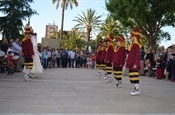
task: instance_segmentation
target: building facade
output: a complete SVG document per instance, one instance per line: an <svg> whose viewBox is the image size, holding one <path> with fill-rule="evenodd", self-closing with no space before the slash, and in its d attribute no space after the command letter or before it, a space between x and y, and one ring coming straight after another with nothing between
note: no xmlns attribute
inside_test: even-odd
<svg viewBox="0 0 175 115"><path fill-rule="evenodd" d="M55 38L55 33L58 32L58 26L57 26L53 23L54 24L50 24L46 25L46 27L45 38Z"/></svg>

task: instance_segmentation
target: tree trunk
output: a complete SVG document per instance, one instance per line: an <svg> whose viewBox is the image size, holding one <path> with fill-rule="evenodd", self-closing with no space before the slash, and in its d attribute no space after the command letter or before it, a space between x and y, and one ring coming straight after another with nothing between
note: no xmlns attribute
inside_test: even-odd
<svg viewBox="0 0 175 115"><path fill-rule="evenodd" d="M63 35L63 31L64 19L65 6L64 4L62 10L62 14L61 27L60 36L60 40L62 40Z"/></svg>
<svg viewBox="0 0 175 115"><path fill-rule="evenodd" d="M148 42L148 47L150 47L154 48L154 47L156 44L156 37L152 36L154 35L147 34L145 35Z"/></svg>
<svg viewBox="0 0 175 115"><path fill-rule="evenodd" d="M88 51L90 44L89 46L90 42L90 31L91 30L87 29L87 39L88 37L87 45L87 49L86 49L88 53L89 49Z"/></svg>
<svg viewBox="0 0 175 115"><path fill-rule="evenodd" d="M88 42L90 41L90 31L87 32Z"/></svg>

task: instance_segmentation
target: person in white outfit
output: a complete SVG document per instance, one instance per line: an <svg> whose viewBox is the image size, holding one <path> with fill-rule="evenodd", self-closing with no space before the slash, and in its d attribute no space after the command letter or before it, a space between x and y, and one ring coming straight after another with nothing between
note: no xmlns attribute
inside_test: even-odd
<svg viewBox="0 0 175 115"><path fill-rule="evenodd" d="M41 65L41 61L40 56L41 58L41 54L38 50L37 41L37 34L35 33L34 32L31 38L33 46L34 53L33 60L33 66L31 72L32 73L43 73L43 66ZM29 76L32 77L37 77L35 76Z"/></svg>

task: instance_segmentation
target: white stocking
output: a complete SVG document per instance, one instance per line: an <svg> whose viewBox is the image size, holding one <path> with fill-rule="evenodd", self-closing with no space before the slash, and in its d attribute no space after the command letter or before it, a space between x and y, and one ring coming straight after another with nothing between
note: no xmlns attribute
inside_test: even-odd
<svg viewBox="0 0 175 115"><path fill-rule="evenodd" d="M26 69L25 72L26 76L27 75L30 73L31 69Z"/></svg>
<svg viewBox="0 0 175 115"><path fill-rule="evenodd" d="M138 88L139 90L139 84L134 84L134 85L137 91Z"/></svg>

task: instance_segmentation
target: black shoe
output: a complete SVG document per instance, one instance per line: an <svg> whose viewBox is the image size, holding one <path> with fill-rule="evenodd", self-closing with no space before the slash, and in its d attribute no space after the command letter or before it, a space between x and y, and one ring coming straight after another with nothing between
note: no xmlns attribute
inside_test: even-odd
<svg viewBox="0 0 175 115"><path fill-rule="evenodd" d="M122 86L122 84L118 83L116 85L115 83L115 87L121 88Z"/></svg>

